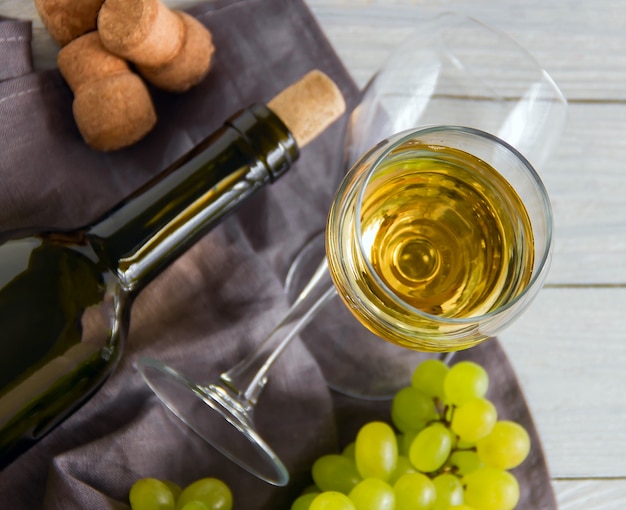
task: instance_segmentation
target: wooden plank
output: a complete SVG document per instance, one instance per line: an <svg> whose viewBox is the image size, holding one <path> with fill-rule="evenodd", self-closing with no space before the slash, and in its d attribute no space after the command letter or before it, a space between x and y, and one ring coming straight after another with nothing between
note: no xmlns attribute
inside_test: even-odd
<svg viewBox="0 0 626 510"><path fill-rule="evenodd" d="M555 246L553 264L549 279L550 283L626 283L626 203L623 198L626 193L626 174L624 170L623 157L626 141L623 135L623 128L626 124L626 104L614 105L575 103L570 106L570 117L567 129L555 154L540 173L550 195L554 211L555 223Z"/></svg>
<svg viewBox="0 0 626 510"><path fill-rule="evenodd" d="M554 480L553 485L558 505L560 510L588 510L592 509L613 510L623 510L626 499L626 480L622 479L611 479L607 480Z"/></svg>
<svg viewBox="0 0 626 510"><path fill-rule="evenodd" d="M556 478L613 477L626 477L626 399L623 392L626 387L626 343L624 335L626 328L626 288L544 288L526 313L499 337L516 370L536 422L552 475Z"/></svg>
<svg viewBox="0 0 626 510"><path fill-rule="evenodd" d="M516 6L506 2L495 3L484 0L473 2L420 2L416 5L394 2L393 9L385 2L328 2L309 0L309 4L335 48L359 84L364 84L395 44L411 33L427 19L445 10L455 10L474 16L496 28L504 31L528 49L551 74L568 98L577 100L591 98L606 100L622 100L626 98L626 89L622 86L626 79L626 55L624 51L623 6L615 2L603 2L602 7L596 2L577 2L576 7L567 2L531 2ZM600 17L598 10L605 11Z"/></svg>
<svg viewBox="0 0 626 510"><path fill-rule="evenodd" d="M623 2L619 0L565 0L557 2L546 2L542 0L528 0L524 2L507 1L495 3L490 0L449 0L445 2L438 0L307 0L313 11L321 17L330 13L344 18L344 22L353 19L366 19L372 25L383 23L396 26L403 25L425 16L430 16L445 11L454 11L475 16L503 27L521 26L547 30L562 29L576 31L585 28L589 31L623 33Z"/></svg>

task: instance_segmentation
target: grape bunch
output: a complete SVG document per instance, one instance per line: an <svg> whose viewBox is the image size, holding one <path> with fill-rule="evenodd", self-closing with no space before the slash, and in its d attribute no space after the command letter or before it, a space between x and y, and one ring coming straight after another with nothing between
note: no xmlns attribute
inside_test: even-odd
<svg viewBox="0 0 626 510"><path fill-rule="evenodd" d="M520 494L518 482L509 470L523 463L530 450L530 439L526 430L518 423L498 419L496 407L485 397L489 382L488 374L482 366L470 361L462 361L450 367L435 358L420 363L413 373L410 385L397 391L391 406L391 424L380 421L369 422L360 429L354 442L348 445L341 454L327 454L316 460L312 468L313 484L292 503L291 510L512 510L517 504Z"/></svg>
<svg viewBox="0 0 626 510"><path fill-rule="evenodd" d="M160 480L153 478L143 478L136 481L130 489L129 499L132 510L232 510L233 500L232 494L228 486L220 480L215 478L203 478L192 483L183 489L173 482L166 480Z"/></svg>

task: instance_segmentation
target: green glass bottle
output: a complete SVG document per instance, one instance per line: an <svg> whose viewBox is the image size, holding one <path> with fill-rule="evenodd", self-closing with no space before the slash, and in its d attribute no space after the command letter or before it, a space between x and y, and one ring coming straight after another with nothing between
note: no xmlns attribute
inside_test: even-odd
<svg viewBox="0 0 626 510"><path fill-rule="evenodd" d="M129 326L130 308L134 298L152 279L250 195L286 172L299 155L298 145L281 119L263 105L255 105L233 116L225 125L149 183L93 224L70 232L51 231L15 232L0 238L0 469L67 417L101 386L114 369L122 353Z"/></svg>

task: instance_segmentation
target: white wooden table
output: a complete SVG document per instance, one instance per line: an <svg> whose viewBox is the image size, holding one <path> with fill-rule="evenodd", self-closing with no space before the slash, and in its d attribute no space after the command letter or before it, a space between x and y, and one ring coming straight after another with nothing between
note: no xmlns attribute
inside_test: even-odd
<svg viewBox="0 0 626 510"><path fill-rule="evenodd" d="M548 283L528 312L500 337L524 389L543 442L560 510L619 509L626 507L626 5L623 0L369 0L307 0L334 47L359 85L363 85L393 48L418 23L446 9L468 14L510 34L535 55L554 78L570 102L570 119L562 144L541 173L553 201L556 225L556 247ZM56 50L38 19L31 0L0 0L1 14L33 19L35 66L40 69L54 66ZM182 7L195 3L188 0L168 0L168 5Z"/></svg>

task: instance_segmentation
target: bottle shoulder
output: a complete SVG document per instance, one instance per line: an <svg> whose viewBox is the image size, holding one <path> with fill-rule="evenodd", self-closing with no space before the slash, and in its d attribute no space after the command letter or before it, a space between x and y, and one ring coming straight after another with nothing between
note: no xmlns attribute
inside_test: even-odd
<svg viewBox="0 0 626 510"><path fill-rule="evenodd" d="M0 289L4 288L7 284L24 274L48 272L52 275L61 273L68 275L67 271L76 270L89 273L92 280L103 280L108 270L101 262L93 248L87 241L83 231L67 232L48 230L41 231L22 231L6 234L0 238Z"/></svg>

